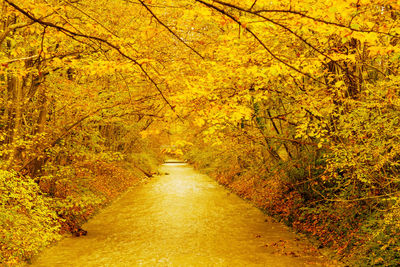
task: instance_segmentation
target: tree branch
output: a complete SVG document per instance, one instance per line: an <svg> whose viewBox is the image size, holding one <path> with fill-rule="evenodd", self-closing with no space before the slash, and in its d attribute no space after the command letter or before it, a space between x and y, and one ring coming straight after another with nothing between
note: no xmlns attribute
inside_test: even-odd
<svg viewBox="0 0 400 267"><path fill-rule="evenodd" d="M248 13L261 18L269 22L282 28L290 33L300 40L302 42L321 55L328 59L344 71L346 69L343 67L328 55L309 42L303 37L298 34L288 27L280 23L268 18L265 16L237 6L217 0L214 1L220 4L228 6L235 9ZM328 64L324 63L322 64L326 65Z"/></svg>
<svg viewBox="0 0 400 267"><path fill-rule="evenodd" d="M348 26L340 23L328 21L321 19L312 17L301 12L292 10L286 10L273 9L269 10L264 10L248 11L254 14L265 13L288 13L300 16L314 21L329 25L331 25L342 28L345 28L355 32L372 33L376 33L385 35L393 37L397 36L395 35L379 31L367 30L358 29L351 27L351 25ZM219 3L223 1L216 1L217 2Z"/></svg>
<svg viewBox="0 0 400 267"><path fill-rule="evenodd" d="M284 61L284 60L275 55L258 36L251 30L247 27L244 26L243 23L232 15L228 13L224 10L213 5L202 0L194 0L197 2L201 3L206 6L212 9L216 10L222 14L228 17L234 21L242 27L253 36L256 40L273 58L286 66L291 69L307 77L316 82L325 86L329 87L330 86L320 81L309 74L304 72L297 68Z"/></svg>
<svg viewBox="0 0 400 267"><path fill-rule="evenodd" d="M173 31L156 16L152 11L142 0L138 0L145 9L155 18L157 22L165 28L175 37L182 43L196 54L201 58L204 59L204 58L200 53L190 46L185 42Z"/></svg>
<svg viewBox="0 0 400 267"><path fill-rule="evenodd" d="M81 33L72 31L68 29L50 22L44 21L35 17L27 11L18 6L14 3L9 0L3 0L8 4L13 7L22 14L30 19L36 23L56 29L63 33L72 38L76 37L80 37L88 39L97 41L105 44L112 48L116 51L123 57L129 60L139 67L142 72L145 76L154 86L159 93L162 98L167 104L171 108L178 118L181 117L175 112L175 107L171 105L156 82L154 80L137 60L126 54L116 45L106 40L99 37L88 35Z"/></svg>
<svg viewBox="0 0 400 267"><path fill-rule="evenodd" d="M43 147L42 152L44 152L53 147L58 143L66 136L76 127L82 123L82 122L101 111L105 109L109 109L113 108L122 104L123 103L118 103L116 104L108 107L104 107L96 109L95 111L91 112L86 115L82 117L72 124L65 129L64 132L52 141L44 148ZM24 164L23 165L19 170L19 172L21 172L26 169L27 169L30 164L31 164L41 156L37 156L35 157Z"/></svg>

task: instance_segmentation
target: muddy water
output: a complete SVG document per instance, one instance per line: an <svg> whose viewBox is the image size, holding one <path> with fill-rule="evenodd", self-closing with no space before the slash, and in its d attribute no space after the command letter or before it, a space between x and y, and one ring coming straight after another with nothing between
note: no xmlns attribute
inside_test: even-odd
<svg viewBox="0 0 400 267"><path fill-rule="evenodd" d="M309 246L307 242L300 240L284 226L270 221L268 217L245 201L227 191L210 178L195 171L189 166L183 163L168 163L161 166L161 171L168 174L154 178L149 182L132 189L82 227L88 231L88 235L84 237L63 239L55 246L44 251L32 266L206 266L325 266L326 260Z"/></svg>

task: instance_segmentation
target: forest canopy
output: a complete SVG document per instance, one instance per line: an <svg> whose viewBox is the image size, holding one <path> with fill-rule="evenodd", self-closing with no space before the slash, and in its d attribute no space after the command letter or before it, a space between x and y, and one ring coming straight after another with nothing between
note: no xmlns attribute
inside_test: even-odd
<svg viewBox="0 0 400 267"><path fill-rule="evenodd" d="M365 264L399 263L400 237L400 80L399 75L400 43L400 6L397 0L297 0L269 1L147 0L1 0L0 57L0 260L9 264L28 259L59 236L60 229L71 232L100 205L134 183L130 177L150 176L163 152L174 153L186 158L227 186L293 227L318 239L321 245L331 247L341 255L358 257ZM35 234L26 235L27 224Z"/></svg>

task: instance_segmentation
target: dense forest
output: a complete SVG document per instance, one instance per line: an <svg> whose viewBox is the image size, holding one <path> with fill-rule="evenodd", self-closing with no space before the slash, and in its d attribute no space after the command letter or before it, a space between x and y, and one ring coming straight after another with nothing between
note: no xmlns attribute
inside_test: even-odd
<svg viewBox="0 0 400 267"><path fill-rule="evenodd" d="M330 248L341 259L358 266L396 266L400 261L400 7L398 0L241 0L142 0L0 0L0 264L13 265L26 261L66 233L85 234L79 226L96 211L131 186L153 175L165 154L171 154L186 159L244 198L248 199L271 215L316 240L321 248Z"/></svg>

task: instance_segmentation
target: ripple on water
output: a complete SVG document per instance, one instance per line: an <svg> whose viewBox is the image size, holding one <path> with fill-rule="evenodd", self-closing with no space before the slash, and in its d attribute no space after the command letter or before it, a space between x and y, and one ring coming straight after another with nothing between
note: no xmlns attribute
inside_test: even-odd
<svg viewBox="0 0 400 267"><path fill-rule="evenodd" d="M46 250L35 260L33 266L295 266L327 266L326 260L310 247L306 241L301 241L283 225L271 222L265 214L233 194L229 194L212 179L193 170L188 164L180 162L166 162L160 167L160 172L170 174L156 177L146 184L133 188L83 226L88 232L88 236L77 238L64 238L57 245Z"/></svg>

